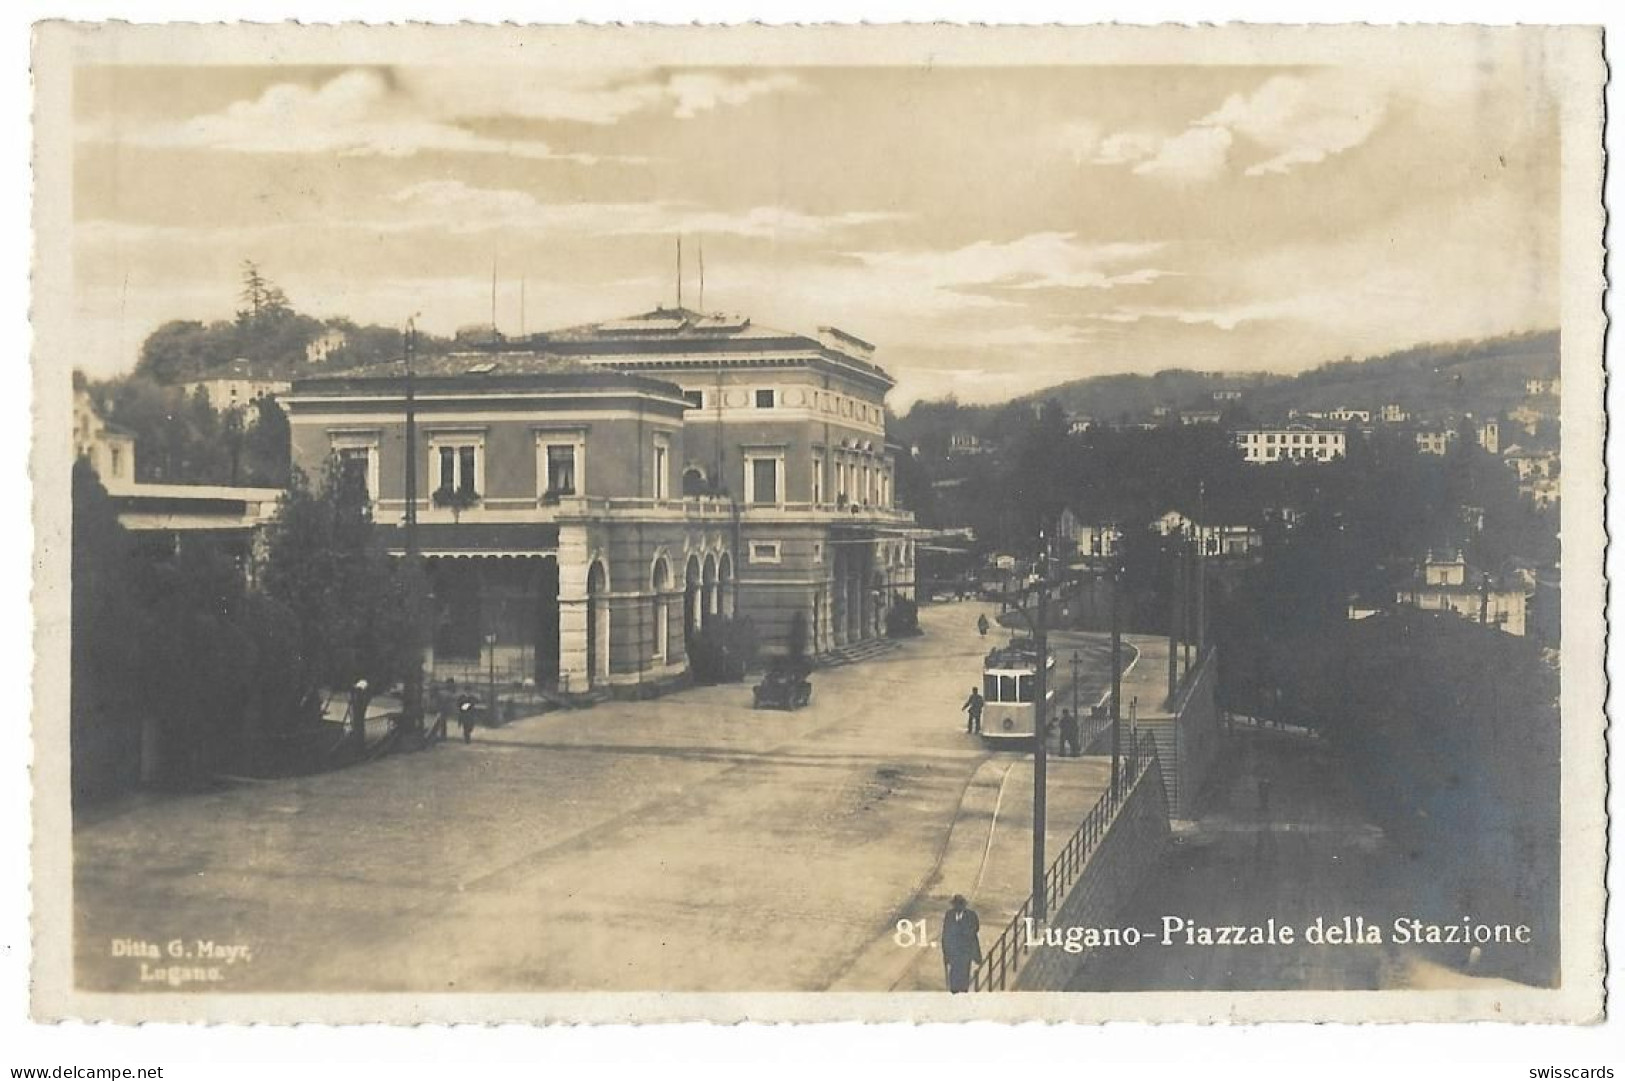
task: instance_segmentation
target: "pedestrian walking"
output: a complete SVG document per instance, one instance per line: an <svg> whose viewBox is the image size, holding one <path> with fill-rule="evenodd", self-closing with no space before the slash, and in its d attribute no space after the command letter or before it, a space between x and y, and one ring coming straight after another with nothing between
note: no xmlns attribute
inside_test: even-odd
<svg viewBox="0 0 1625 1081"><path fill-rule="evenodd" d="M944 917L941 944L948 992L963 993L969 991L973 968L982 962L983 956L979 940L979 918L976 912L969 908L965 896L955 894Z"/></svg>
<svg viewBox="0 0 1625 1081"><path fill-rule="evenodd" d="M988 633L990 626L989 621L985 613L978 616L977 627L980 636L985 637Z"/></svg>
<svg viewBox="0 0 1625 1081"><path fill-rule="evenodd" d="M443 682L434 686L431 693L432 705L435 710L436 718L429 734L430 741L446 739L448 735L449 721L456 708L457 699L455 678L447 677Z"/></svg>
<svg viewBox="0 0 1625 1081"><path fill-rule="evenodd" d="M458 701L459 721L465 744L470 743L475 725L475 713L477 700L473 695L463 694Z"/></svg>
<svg viewBox="0 0 1625 1081"><path fill-rule="evenodd" d="M982 716L985 701L977 688L973 686L968 697L961 710L967 714L967 733L981 733Z"/></svg>
<svg viewBox="0 0 1625 1081"><path fill-rule="evenodd" d="M1062 712L1060 720L1060 748L1062 756L1077 756L1081 754L1079 720L1069 708Z"/></svg>

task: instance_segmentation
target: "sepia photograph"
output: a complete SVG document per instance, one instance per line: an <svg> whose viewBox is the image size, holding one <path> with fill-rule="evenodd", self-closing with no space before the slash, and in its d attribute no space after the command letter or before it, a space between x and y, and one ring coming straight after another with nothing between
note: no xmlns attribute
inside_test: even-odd
<svg viewBox="0 0 1625 1081"><path fill-rule="evenodd" d="M33 1005L37 1019L283 1022L791 1020L1594 1021L1602 1017L1605 848L1602 31L1575 27L351 26L43 23L35 30Z"/></svg>

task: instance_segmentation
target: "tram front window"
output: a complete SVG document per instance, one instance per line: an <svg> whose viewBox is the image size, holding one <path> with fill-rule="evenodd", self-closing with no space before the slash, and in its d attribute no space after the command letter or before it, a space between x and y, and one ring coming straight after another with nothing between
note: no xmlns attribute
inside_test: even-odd
<svg viewBox="0 0 1625 1081"><path fill-rule="evenodd" d="M990 703L995 703L999 701L999 676L988 674L984 674L984 682L983 695L985 700Z"/></svg>
<svg viewBox="0 0 1625 1081"><path fill-rule="evenodd" d="M1021 675L1019 679L1019 695L1015 700L1024 703L1031 703L1035 701L1035 677L1031 675Z"/></svg>

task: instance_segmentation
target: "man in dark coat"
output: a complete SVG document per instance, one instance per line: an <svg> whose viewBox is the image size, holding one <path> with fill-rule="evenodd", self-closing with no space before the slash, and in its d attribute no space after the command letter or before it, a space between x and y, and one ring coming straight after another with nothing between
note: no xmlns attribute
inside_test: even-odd
<svg viewBox="0 0 1625 1081"><path fill-rule="evenodd" d="M981 729L982 715L985 701L977 688L972 687L969 697L961 708L967 715L967 733L979 733Z"/></svg>
<svg viewBox="0 0 1625 1081"><path fill-rule="evenodd" d="M1080 728L1078 718L1069 710L1063 710L1060 721L1060 750L1063 757L1074 757L1081 754L1080 737Z"/></svg>
<svg viewBox="0 0 1625 1081"><path fill-rule="evenodd" d="M941 945L949 993L963 993L969 990L973 967L980 964L983 958L979 937L979 918L976 912L968 907L967 899L962 895L954 895L944 918Z"/></svg>

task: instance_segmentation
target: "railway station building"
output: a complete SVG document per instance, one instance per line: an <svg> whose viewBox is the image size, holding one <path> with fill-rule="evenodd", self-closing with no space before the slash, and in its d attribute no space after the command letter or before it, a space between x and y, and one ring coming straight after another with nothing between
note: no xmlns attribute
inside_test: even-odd
<svg viewBox="0 0 1625 1081"><path fill-rule="evenodd" d="M873 360L873 346L831 327L806 336L757 326L748 319L678 308L497 342L477 351L419 358L414 363L417 540L434 589L437 614L431 668L435 676L525 679L572 694L603 689L629 693L686 679L690 637L718 616L748 618L763 653L785 652L799 615L814 653L885 634L887 610L900 599L914 599L914 520L894 505L894 450L885 441L885 396L894 382ZM406 381L402 362L299 379L287 399L295 465L315 476L330 456L362 478L392 550L405 554Z"/></svg>

